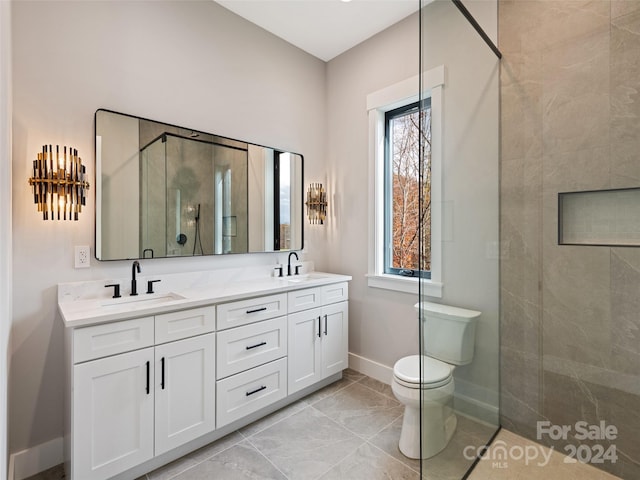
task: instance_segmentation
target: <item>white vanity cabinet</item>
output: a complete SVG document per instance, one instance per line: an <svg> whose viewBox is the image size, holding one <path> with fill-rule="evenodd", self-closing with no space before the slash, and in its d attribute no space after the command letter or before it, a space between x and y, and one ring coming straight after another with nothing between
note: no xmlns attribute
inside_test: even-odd
<svg viewBox="0 0 640 480"><path fill-rule="evenodd" d="M200 296L192 300L185 296L180 304L168 299L166 307L153 297L119 302L97 300L95 310L64 298L75 286L59 288L59 306L65 325L67 368L65 448L66 473L69 480L131 480L213 441L338 379L348 364L348 277L328 274L273 280L265 293L251 290L226 296Z"/></svg>
<svg viewBox="0 0 640 480"><path fill-rule="evenodd" d="M70 379L72 392L70 439L72 480L87 480L108 479L215 429L215 333L203 333L215 329L215 307L202 308L75 329L71 333L73 357ZM176 340L162 344L157 344L168 338ZM181 327L167 329L167 324Z"/></svg>
<svg viewBox="0 0 640 480"><path fill-rule="evenodd" d="M290 394L312 385L348 367L348 284L344 282L336 284L290 292L288 300L291 312L288 317L288 343L289 351L288 390Z"/></svg>

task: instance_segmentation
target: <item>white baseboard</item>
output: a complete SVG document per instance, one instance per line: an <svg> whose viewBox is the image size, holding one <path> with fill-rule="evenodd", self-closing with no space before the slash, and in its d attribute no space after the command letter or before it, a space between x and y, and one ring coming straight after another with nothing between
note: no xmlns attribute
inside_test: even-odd
<svg viewBox="0 0 640 480"><path fill-rule="evenodd" d="M60 464L64 462L63 447L63 438L59 437L42 444L11 454L9 464L9 476L8 480L22 480Z"/></svg>
<svg viewBox="0 0 640 480"><path fill-rule="evenodd" d="M352 353L349 353L349 366L350 368L366 375L390 386L393 376L393 368L376 362Z"/></svg>

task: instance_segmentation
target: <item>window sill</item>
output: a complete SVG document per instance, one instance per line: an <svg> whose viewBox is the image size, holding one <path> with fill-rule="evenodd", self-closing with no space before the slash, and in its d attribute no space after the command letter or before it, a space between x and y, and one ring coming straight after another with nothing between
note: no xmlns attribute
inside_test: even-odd
<svg viewBox="0 0 640 480"><path fill-rule="evenodd" d="M367 274L368 286L373 288L377 288L396 291L418 295L419 293L419 278L409 278L385 274ZM423 288L422 293L427 296L431 297L442 298L442 294L443 284L432 280L423 279L422 284Z"/></svg>

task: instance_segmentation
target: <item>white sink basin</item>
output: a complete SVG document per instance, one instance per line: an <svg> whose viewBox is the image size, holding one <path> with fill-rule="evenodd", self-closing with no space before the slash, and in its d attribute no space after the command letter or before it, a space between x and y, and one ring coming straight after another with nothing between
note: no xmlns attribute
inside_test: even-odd
<svg viewBox="0 0 640 480"><path fill-rule="evenodd" d="M102 307L147 307L164 304L172 301L184 299L184 297L175 293L166 293L162 294L141 294L137 296L125 296L116 299L112 299L102 303Z"/></svg>
<svg viewBox="0 0 640 480"><path fill-rule="evenodd" d="M315 272L309 272L311 273L289 276L291 277L286 277L287 282L292 283L300 283L324 279L329 277L331 275Z"/></svg>

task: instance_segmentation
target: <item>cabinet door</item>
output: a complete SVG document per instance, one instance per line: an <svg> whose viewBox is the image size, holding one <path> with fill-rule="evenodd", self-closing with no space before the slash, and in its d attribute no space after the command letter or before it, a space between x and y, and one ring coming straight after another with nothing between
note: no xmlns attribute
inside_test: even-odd
<svg viewBox="0 0 640 480"><path fill-rule="evenodd" d="M155 454L159 455L215 429L215 334L211 333L155 347L155 399L156 405L155 442Z"/></svg>
<svg viewBox="0 0 640 480"><path fill-rule="evenodd" d="M106 479L153 458L153 421L154 411L153 372L154 364L153 347L92 361L74 366L73 413L73 434L75 438L73 456L73 473L72 478L86 480Z"/></svg>
<svg viewBox="0 0 640 480"><path fill-rule="evenodd" d="M314 309L288 315L288 393L291 394L315 383L322 379L321 364L321 308Z"/></svg>
<svg viewBox="0 0 640 480"><path fill-rule="evenodd" d="M348 301L325 306L322 308L322 379L341 371L348 367Z"/></svg>

